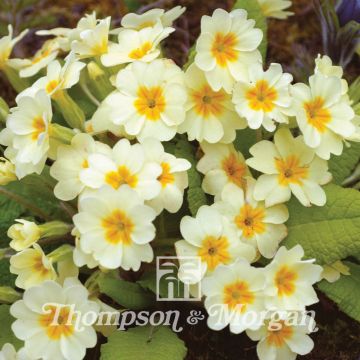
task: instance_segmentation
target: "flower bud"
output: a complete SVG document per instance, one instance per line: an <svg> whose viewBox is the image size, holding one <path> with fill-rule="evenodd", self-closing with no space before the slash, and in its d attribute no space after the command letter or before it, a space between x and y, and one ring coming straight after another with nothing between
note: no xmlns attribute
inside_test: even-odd
<svg viewBox="0 0 360 360"><path fill-rule="evenodd" d="M41 236L41 232L39 226L33 222L21 219L16 219L17 223L11 226L8 230L7 234L12 240L9 245L16 251L20 251L26 249L39 240Z"/></svg>
<svg viewBox="0 0 360 360"><path fill-rule="evenodd" d="M17 180L16 174L15 173L15 165L8 160L6 158L0 157L0 185L6 185L11 182Z"/></svg>
<svg viewBox="0 0 360 360"><path fill-rule="evenodd" d="M89 76L89 80L90 80L88 84L90 89L96 96L100 101L104 100L114 89L109 80L109 74L97 64L94 62L90 62L87 66Z"/></svg>

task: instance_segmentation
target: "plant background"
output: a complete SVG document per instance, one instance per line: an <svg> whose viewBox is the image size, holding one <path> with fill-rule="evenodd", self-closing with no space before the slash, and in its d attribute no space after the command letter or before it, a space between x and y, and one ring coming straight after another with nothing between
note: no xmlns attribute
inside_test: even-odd
<svg viewBox="0 0 360 360"><path fill-rule="evenodd" d="M74 27L79 19L86 13L96 11L99 17L111 15L114 24L119 25L123 15L130 11L142 12L154 7L169 8L178 5L187 6L187 11L176 23L176 32L165 41L165 56L171 58L181 67L187 60L188 51L196 40L200 30L200 20L202 15L211 14L213 10L220 7L229 10L233 6L234 0L160 0L156 1L138 0L0 0L0 36L6 34L8 22L13 25L16 33L26 28L31 28L30 34L13 50L16 57L30 56L40 47L45 38L34 35L37 29L60 27ZM268 29L268 46L267 63L276 62L281 63L286 70L294 75L295 81L306 81L313 70L315 57L322 52L321 27L313 7L312 0L293 0L292 11L296 14L286 20L269 20ZM339 311L336 305L319 292L320 303L310 309L316 310L316 319L320 330L312 336L315 343L315 348L312 353L301 358L305 360L360 360L360 324ZM179 335L185 342L188 349L187 360L205 360L209 359L226 360L254 360L256 344L243 335L233 335L227 330L217 333L208 329L204 320L195 326L188 325L185 320L193 304L171 303L170 309L180 308L184 316L181 323L185 330ZM0 94L12 107L16 95L0 72ZM345 70L345 77L350 83L359 75L360 57L356 55ZM6 229L11 225L0 217L0 237L4 240L6 236ZM98 346L88 358L99 359ZM0 269L6 265L0 261ZM2 282L6 280L2 275Z"/></svg>

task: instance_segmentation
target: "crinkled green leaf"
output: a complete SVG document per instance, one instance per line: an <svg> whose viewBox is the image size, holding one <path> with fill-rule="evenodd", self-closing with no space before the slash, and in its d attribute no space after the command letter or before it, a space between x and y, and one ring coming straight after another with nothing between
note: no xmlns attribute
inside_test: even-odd
<svg viewBox="0 0 360 360"><path fill-rule="evenodd" d="M248 128L242 130L238 130L237 133L236 138L233 143L236 150L241 152L245 157L246 158L250 157L249 149L256 143L256 131L252 129Z"/></svg>
<svg viewBox="0 0 360 360"><path fill-rule="evenodd" d="M183 341L177 337L177 336L170 328L163 326L152 328L148 326L131 328L127 331L118 331L113 333L108 339L108 343L101 346L101 360L127 360L131 359L142 360L181 360L185 358L187 351Z"/></svg>
<svg viewBox="0 0 360 360"><path fill-rule="evenodd" d="M15 336L11 328L11 324L16 320L11 316L9 311L10 307L9 305L0 305L0 322L1 326L0 337L0 350L4 344L7 343L11 343L14 347L18 349L22 346L22 342L18 339Z"/></svg>
<svg viewBox="0 0 360 360"><path fill-rule="evenodd" d="M315 258L319 264L331 264L337 260L344 259L351 255L358 257L360 254L360 192L353 189L345 189L331 183L325 187L327 198L325 206L321 207L313 206L309 208L304 207L293 197L288 205L290 215L287 225L289 233L283 243L288 249L299 243L303 247L307 258Z"/></svg>
<svg viewBox="0 0 360 360"><path fill-rule="evenodd" d="M146 271L143 275L140 280L136 282L141 285L144 289L147 289L151 291L156 294L157 290L156 281L156 273L155 269L150 271ZM168 291L167 284L164 282L160 282L159 291L159 295L162 297L167 297L168 295Z"/></svg>
<svg viewBox="0 0 360 360"><path fill-rule="evenodd" d="M14 287L15 285L15 281L16 277L14 274L10 273L9 268L10 264L8 259L5 258L0 260L0 286L9 286Z"/></svg>
<svg viewBox="0 0 360 360"><path fill-rule="evenodd" d="M350 262L344 262L345 265L349 267L350 275L342 275L339 280L333 283L330 283L325 280L321 281L318 285L319 289L323 292L332 300L337 303L340 309L348 315L356 320L360 322L360 301L359 303L360 295L360 265L355 264Z"/></svg>

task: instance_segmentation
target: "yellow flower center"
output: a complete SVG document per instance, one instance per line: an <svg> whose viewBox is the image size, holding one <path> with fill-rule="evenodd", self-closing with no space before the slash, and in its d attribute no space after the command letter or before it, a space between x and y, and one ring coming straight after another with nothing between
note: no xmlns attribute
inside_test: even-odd
<svg viewBox="0 0 360 360"><path fill-rule="evenodd" d="M235 62L238 58L238 54L234 47L237 43L237 39L236 34L232 33L225 34L218 32L215 36L211 49L211 52L216 61L219 66L224 67L227 65L227 62Z"/></svg>
<svg viewBox="0 0 360 360"><path fill-rule="evenodd" d="M145 116L147 120L156 121L160 119L160 115L165 109L166 103L162 88L158 86L151 87L149 88L145 86L141 86L138 90L137 96L138 96L134 103L134 105L140 115Z"/></svg>
<svg viewBox="0 0 360 360"><path fill-rule="evenodd" d="M138 48L131 51L128 56L132 59L137 60L138 60L144 57L152 48L152 43L150 42L145 42Z"/></svg>
<svg viewBox="0 0 360 360"><path fill-rule="evenodd" d="M45 267L43 262L42 255L43 254L36 254L32 259L32 265L31 267L33 271L42 277L46 277L49 273L51 270Z"/></svg>
<svg viewBox="0 0 360 360"><path fill-rule="evenodd" d="M174 175L170 172L171 170L169 163L163 162L161 164L162 169L162 173L158 178L158 180L161 184L164 189L168 184L169 184L173 183L175 180Z"/></svg>
<svg viewBox="0 0 360 360"><path fill-rule="evenodd" d="M274 88L269 86L268 82L265 80L260 80L256 82L255 86L248 91L245 96L249 103L249 107L254 110L257 111L271 112L275 108L274 102L278 96L277 92Z"/></svg>
<svg viewBox="0 0 360 360"><path fill-rule="evenodd" d="M326 125L331 121L331 117L330 113L324 106L324 101L321 97L317 97L312 101L308 102L303 105L306 112L307 118L308 123L314 127L320 132L324 132L326 129Z"/></svg>
<svg viewBox="0 0 360 360"><path fill-rule="evenodd" d="M241 313L245 312L248 304L252 304L255 299L254 293L249 290L249 284L244 281L236 281L235 283L225 286L223 293L223 298L224 304L227 304L232 311L238 307L238 309Z"/></svg>
<svg viewBox="0 0 360 360"><path fill-rule="evenodd" d="M53 92L59 84L60 83L56 80L51 80L46 86L46 92L49 94Z"/></svg>
<svg viewBox="0 0 360 360"><path fill-rule="evenodd" d="M33 141L37 141L40 135L45 132L46 128L46 126L43 118L39 116L33 119L32 124L33 129L31 137Z"/></svg>
<svg viewBox="0 0 360 360"><path fill-rule="evenodd" d="M48 49L44 49L46 50L41 51L41 53L33 58L32 60L32 64L36 64L40 62L42 60L47 57L51 54L51 51Z"/></svg>
<svg viewBox="0 0 360 360"><path fill-rule="evenodd" d="M75 317L74 315L71 319L70 314L71 314L69 306L64 306L58 309L54 306L49 306L45 309L48 313L40 315L38 320L40 325L41 326L46 329L46 335L52 340L60 340L61 337L66 337L71 336L74 332L74 327L73 322Z"/></svg>
<svg viewBox="0 0 360 360"><path fill-rule="evenodd" d="M240 230L241 228L242 233L245 238L251 238L257 234L262 234L265 230L265 225L264 221L265 213L264 209L261 207L253 207L249 204L245 204L240 210L240 212L235 218L235 223Z"/></svg>
<svg viewBox="0 0 360 360"><path fill-rule="evenodd" d="M229 244L227 238L223 236L219 238L216 238L212 236L207 236L203 241L200 249L197 255L201 257L202 261L206 262L209 270L214 270L220 263L226 264L230 260L230 256L228 250Z"/></svg>
<svg viewBox="0 0 360 360"><path fill-rule="evenodd" d="M138 181L137 176L132 174L126 166L119 166L117 171L113 171L109 172L105 175L105 182L111 186L115 189L118 189L121 185L126 184L133 188L136 187Z"/></svg>
<svg viewBox="0 0 360 360"><path fill-rule="evenodd" d="M300 161L298 157L294 155L291 155L284 159L280 159L276 158L275 161L275 165L279 173L278 177L278 181L280 185L287 186L291 183L300 185L302 184L302 180L307 178L308 174L308 170L309 170L307 166L301 166Z"/></svg>
<svg viewBox="0 0 360 360"><path fill-rule="evenodd" d="M234 183L235 184L240 187L243 187L244 183L244 179L243 178L246 172L246 165L241 161L239 159L233 152L229 156L222 161L222 167L226 174L230 182Z"/></svg>
<svg viewBox="0 0 360 360"><path fill-rule="evenodd" d="M134 229L134 225L132 221L123 211L119 210L114 210L109 216L105 217L102 221L102 226L105 232L105 237L106 241L114 245L121 243L125 245L129 245L132 241L131 239L131 235Z"/></svg>
<svg viewBox="0 0 360 360"><path fill-rule="evenodd" d="M291 338L293 334L293 330L291 326L287 326L284 322L285 321L279 321L279 324L281 324L281 328L277 330L268 330L267 341L267 342L270 346L274 346L279 348L283 346L285 344L285 340L286 340Z"/></svg>
<svg viewBox="0 0 360 360"><path fill-rule="evenodd" d="M100 55L104 54L108 52L108 39L107 37L103 39L102 38L102 42L97 44L96 45L91 48L93 49L91 49L94 55Z"/></svg>
<svg viewBox="0 0 360 360"><path fill-rule="evenodd" d="M286 295L284 296L289 296L293 294L295 291L296 287L295 282L298 277L297 273L296 272L285 265L284 265L276 273L274 282L278 290L278 294L280 297Z"/></svg>
<svg viewBox="0 0 360 360"><path fill-rule="evenodd" d="M206 119L211 115L219 117L225 109L223 104L226 99L227 95L223 90L217 91L212 90L210 86L207 84L202 87L202 88L198 90L194 90L190 95L190 99L191 98L195 106L194 108L197 114Z"/></svg>

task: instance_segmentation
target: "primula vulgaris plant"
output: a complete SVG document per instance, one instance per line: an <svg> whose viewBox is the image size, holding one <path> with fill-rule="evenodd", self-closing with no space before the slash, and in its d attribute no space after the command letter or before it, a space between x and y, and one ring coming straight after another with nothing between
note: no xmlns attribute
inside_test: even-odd
<svg viewBox="0 0 360 360"><path fill-rule="evenodd" d="M150 332L150 340L135 327L123 333L110 326L98 326L96 316L79 330L65 305L57 312L56 304L71 305L80 314L128 309L141 310L154 307L155 271L156 256L167 254L179 256L179 278L189 286L193 295L200 290L208 316L209 329L221 330L228 326L233 334L246 333L257 345L259 359L292 359L310 352L314 345L308 334L316 327L308 316L301 324L288 321L294 312L303 312L318 301L315 284L353 318L360 320L357 283L360 269L355 262L340 262L346 258L359 259L360 195L356 190L343 188L339 185L349 176L359 159L360 126L355 103L350 97L341 67L333 65L330 57L318 55L313 73L307 83L294 84L292 75L284 72L280 64L264 65L266 25L263 15L286 18L289 1L239 1L231 12L219 9L201 19L201 32L187 64L183 69L161 55L161 42L174 31L172 24L186 9L177 7L169 11L154 9L140 15L128 14L122 19L121 28L111 28L111 18L97 19L95 13L82 18L75 29L54 29L37 34L54 36L30 59L11 58L12 48L26 33L15 36L10 25L8 35L0 39L0 67L18 92L16 106L10 109L1 101L2 130L0 136L4 151L0 166L1 214L11 241L2 245L3 264L10 258L9 271L16 276L14 284L4 268L4 286L0 288L0 301L13 305L0 305L0 316L4 332L1 357L5 359L83 359L87 349L96 346L100 333L107 338L101 348L102 359L138 358L138 354L148 351L148 358L161 359L156 349L167 343L163 359L181 359L187 354L183 342L168 328ZM201 269L190 277L185 273L190 261L187 256L198 257ZM252 314L266 314L261 321L249 323L246 319ZM275 326L270 316L279 313Z"/></svg>

